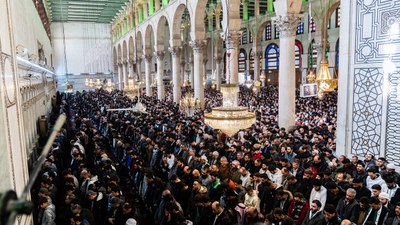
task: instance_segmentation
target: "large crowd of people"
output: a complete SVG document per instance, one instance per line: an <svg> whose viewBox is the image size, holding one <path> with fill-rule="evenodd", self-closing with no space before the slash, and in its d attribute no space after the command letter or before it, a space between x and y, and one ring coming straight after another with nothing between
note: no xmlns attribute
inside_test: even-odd
<svg viewBox="0 0 400 225"><path fill-rule="evenodd" d="M357 156L336 155L336 113L337 93L326 94L324 99L312 98L296 98L295 126L289 130L277 126L278 104L278 87L268 86L255 93L241 86L239 104L247 107L256 113L257 119L255 124L231 137L204 124L203 111L198 111L190 117L181 112L178 105L171 102L171 90L167 88L167 101L158 101L155 96L149 97L141 96L140 102L146 106L146 113L126 110L108 111L110 109L131 107L138 102L138 98L130 99L121 91L115 90L111 92L100 90L79 92L72 94L57 94L57 104L50 119L54 122L58 114L65 113L68 117L67 124L58 135L35 186L32 190L32 197L37 206L34 212L35 225L133 225L181 225L185 224L206 225L316 225L357 224L400 225L400 178L393 163L367 152L361 161ZM222 103L221 94L212 88L205 91L205 112Z"/></svg>

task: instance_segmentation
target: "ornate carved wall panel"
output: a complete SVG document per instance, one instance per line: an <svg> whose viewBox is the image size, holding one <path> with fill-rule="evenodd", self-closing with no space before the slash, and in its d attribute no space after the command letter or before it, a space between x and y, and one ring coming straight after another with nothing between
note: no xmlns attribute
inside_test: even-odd
<svg viewBox="0 0 400 225"><path fill-rule="evenodd" d="M386 133L386 155L389 160L397 165L400 165L400 153L399 149L400 143L400 88L400 71L395 72L389 75L389 81L391 84L391 90L390 94L388 98L387 120Z"/></svg>

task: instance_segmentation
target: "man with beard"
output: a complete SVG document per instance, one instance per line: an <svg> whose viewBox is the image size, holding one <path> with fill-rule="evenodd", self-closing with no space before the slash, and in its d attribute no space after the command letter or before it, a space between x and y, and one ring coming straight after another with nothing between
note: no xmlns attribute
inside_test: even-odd
<svg viewBox="0 0 400 225"><path fill-rule="evenodd" d="M354 188L357 192L356 199L359 200L363 197L370 197L371 195L371 191L367 188L364 185L363 181L358 178L354 178L352 184L353 190Z"/></svg>
<svg viewBox="0 0 400 225"><path fill-rule="evenodd" d="M295 224L293 220L291 218L284 214L283 210L279 208L275 208L271 214L267 215L265 224L268 225L276 224L283 225L293 225Z"/></svg>
<svg viewBox="0 0 400 225"><path fill-rule="evenodd" d="M366 224L367 222L371 222L375 224L376 225L383 225L389 213L388 209L380 203L379 199L375 197L371 197L369 200L369 202L370 208L367 210L365 219L362 224Z"/></svg>
<svg viewBox="0 0 400 225"><path fill-rule="evenodd" d="M400 223L400 203L397 203L394 212L395 210L395 214L392 216L388 217L385 223L385 225L399 225Z"/></svg>
<svg viewBox="0 0 400 225"><path fill-rule="evenodd" d="M311 192L309 201L312 203L315 200L319 200L319 201L321 204L320 209L321 207L321 211L325 206L327 197L327 191L325 187L323 187L320 180L314 179L313 182L313 188Z"/></svg>
<svg viewBox="0 0 400 225"><path fill-rule="evenodd" d="M325 186L328 191L327 194L327 204L337 205L340 199L344 197L345 195L345 191L344 191L340 188L339 187L335 182L332 181L327 183L326 182Z"/></svg>
<svg viewBox="0 0 400 225"><path fill-rule="evenodd" d="M359 216L357 221L357 225L362 225L364 220L365 220L366 215L367 211L369 208L368 197L362 197L359 201Z"/></svg>
<svg viewBox="0 0 400 225"><path fill-rule="evenodd" d="M318 200L313 200L310 206L310 208L306 214L306 215L302 223L302 225L318 225L322 223L323 219L323 215L321 211L321 202Z"/></svg>
<svg viewBox="0 0 400 225"><path fill-rule="evenodd" d="M356 222L359 216L359 205L357 201L356 199L355 201L356 194L356 190L350 188L346 190L346 196L339 200L339 201L336 208L337 214L341 220L346 219Z"/></svg>
<svg viewBox="0 0 400 225"><path fill-rule="evenodd" d="M330 204L327 204L324 209L324 220L322 221L322 225L339 225L340 223L340 219L339 219L334 206Z"/></svg>
<svg viewBox="0 0 400 225"><path fill-rule="evenodd" d="M289 216L294 220L296 225L300 225L304 219L309 209L309 205L308 201L304 198L303 194L299 192L295 192L293 196L293 201L292 199L287 213L288 217Z"/></svg>

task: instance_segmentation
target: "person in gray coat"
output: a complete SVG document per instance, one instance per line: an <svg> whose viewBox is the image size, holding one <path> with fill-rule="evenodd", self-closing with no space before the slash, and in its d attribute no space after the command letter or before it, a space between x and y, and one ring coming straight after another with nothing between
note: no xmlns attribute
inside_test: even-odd
<svg viewBox="0 0 400 225"><path fill-rule="evenodd" d="M41 218L41 225L56 225L55 220L56 216L54 203L53 205L46 197L43 197L39 199L39 205L43 210L43 214Z"/></svg>

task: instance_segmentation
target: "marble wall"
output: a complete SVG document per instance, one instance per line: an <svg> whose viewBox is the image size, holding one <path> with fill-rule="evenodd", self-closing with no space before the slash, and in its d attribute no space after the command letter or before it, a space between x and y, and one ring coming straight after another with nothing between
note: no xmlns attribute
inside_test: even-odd
<svg viewBox="0 0 400 225"><path fill-rule="evenodd" d="M363 156L368 152L377 156L385 156L393 163L400 167L400 154L397 148L400 144L400 81L400 10L400 1L384 0L355 0L351 1L342 0L342 26L340 32L340 49L344 51L340 55L340 63L341 73L347 76L339 80L338 145L339 152L349 155L353 154Z"/></svg>

